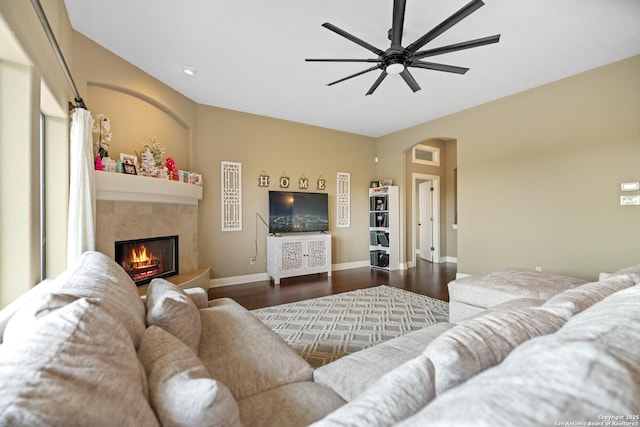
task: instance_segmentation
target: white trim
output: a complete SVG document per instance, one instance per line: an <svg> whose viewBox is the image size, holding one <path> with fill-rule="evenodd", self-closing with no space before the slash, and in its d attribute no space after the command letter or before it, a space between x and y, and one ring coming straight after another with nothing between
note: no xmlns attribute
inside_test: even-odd
<svg viewBox="0 0 640 427"><path fill-rule="evenodd" d="M435 166L440 166L440 149L437 147L430 146L419 144L412 147L412 162L416 164L421 164ZM427 160L421 159L416 156L416 151L419 151L431 153L432 160Z"/></svg>
<svg viewBox="0 0 640 427"><path fill-rule="evenodd" d="M453 263L457 264L457 257L454 257L447 256L439 258L441 261L439 262L444 263Z"/></svg>
<svg viewBox="0 0 640 427"><path fill-rule="evenodd" d="M457 272L456 275L456 279L460 279L461 278L470 276L470 274L461 273Z"/></svg>
<svg viewBox="0 0 640 427"><path fill-rule="evenodd" d="M364 260L362 261L358 261L346 263L334 264L332 266L332 271L336 271L352 269L356 268L369 267L369 260Z"/></svg>
<svg viewBox="0 0 640 427"><path fill-rule="evenodd" d="M210 288L213 287L217 287L242 284L256 282L271 280L267 272L254 274L211 279L209 283ZM349 270L349 269L369 267L369 260L361 260L363 261L347 262L349 263L332 264L331 271Z"/></svg>
<svg viewBox="0 0 640 427"><path fill-rule="evenodd" d="M236 276L221 278L210 279L210 288L215 287L225 286L264 281L266 281L270 279L267 273L266 272L262 273L254 274L250 275Z"/></svg>
<svg viewBox="0 0 640 427"><path fill-rule="evenodd" d="M96 200L162 203L197 205L202 198L203 188L197 185L163 179L102 171L94 171L94 175L96 191Z"/></svg>
<svg viewBox="0 0 640 427"><path fill-rule="evenodd" d="M440 234L440 177L441 176L417 173L412 173L412 180L411 184L412 190L411 222L412 232L412 243L416 248L416 243L418 240L418 233L416 225L417 219L417 196L416 198L417 187L416 182L418 179L423 180L432 180L434 190L433 207L434 214L433 235L433 240L435 249L433 256L434 262L440 262L441 243ZM412 261L415 266L416 254L411 251L412 257Z"/></svg>

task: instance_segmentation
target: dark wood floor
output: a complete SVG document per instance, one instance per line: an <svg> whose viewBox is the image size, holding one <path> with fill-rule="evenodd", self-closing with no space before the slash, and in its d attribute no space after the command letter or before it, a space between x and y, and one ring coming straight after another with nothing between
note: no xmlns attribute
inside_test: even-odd
<svg viewBox="0 0 640 427"><path fill-rule="evenodd" d="M447 287L448 282L455 279L457 265L452 263L433 264L419 259L417 267L412 269L387 272L366 267L332 272L331 278L324 274L311 275L282 279L279 287L274 286L272 282L266 281L211 288L209 292L209 299L228 297L235 300L249 310L345 292L357 289L372 287L385 284L449 302Z"/></svg>

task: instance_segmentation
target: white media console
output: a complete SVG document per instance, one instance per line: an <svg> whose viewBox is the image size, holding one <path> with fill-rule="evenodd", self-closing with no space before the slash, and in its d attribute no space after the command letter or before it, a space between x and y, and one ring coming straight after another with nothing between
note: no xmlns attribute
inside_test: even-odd
<svg viewBox="0 0 640 427"><path fill-rule="evenodd" d="M268 235L267 240L267 273L274 281L274 285L279 285L282 278L326 272L331 277L331 234L290 234L288 235Z"/></svg>

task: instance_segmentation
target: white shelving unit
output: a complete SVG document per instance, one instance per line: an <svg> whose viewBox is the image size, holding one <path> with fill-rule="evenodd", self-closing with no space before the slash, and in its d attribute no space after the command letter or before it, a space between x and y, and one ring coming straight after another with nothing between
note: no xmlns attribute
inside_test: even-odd
<svg viewBox="0 0 640 427"><path fill-rule="evenodd" d="M399 209L398 186L383 186L385 187L369 188L369 228L370 250L370 264L371 268L377 268L387 270L396 270L400 268L399 263Z"/></svg>
<svg viewBox="0 0 640 427"><path fill-rule="evenodd" d="M275 285L279 285L282 278L325 272L331 277L331 234L292 234L290 235L268 235L267 240L267 271L269 276L273 278Z"/></svg>

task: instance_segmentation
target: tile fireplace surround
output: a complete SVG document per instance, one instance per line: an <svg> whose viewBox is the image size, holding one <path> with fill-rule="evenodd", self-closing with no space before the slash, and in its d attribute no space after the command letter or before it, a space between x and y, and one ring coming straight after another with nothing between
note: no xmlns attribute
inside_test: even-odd
<svg viewBox="0 0 640 427"><path fill-rule="evenodd" d="M161 180L152 178L99 171L95 171L96 195L96 250L115 258L115 241L179 235L179 271L186 273L198 270L198 202L202 197L202 188L191 184Z"/></svg>

